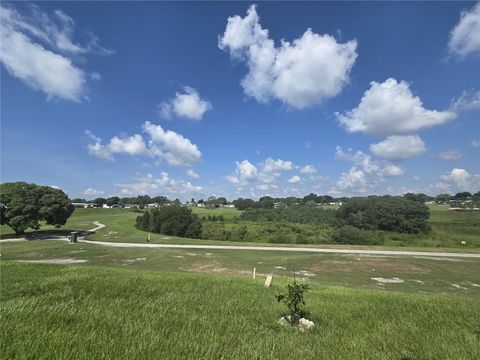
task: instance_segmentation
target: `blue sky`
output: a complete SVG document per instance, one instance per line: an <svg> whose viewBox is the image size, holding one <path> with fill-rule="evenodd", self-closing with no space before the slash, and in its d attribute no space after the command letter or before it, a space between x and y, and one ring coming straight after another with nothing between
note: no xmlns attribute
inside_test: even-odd
<svg viewBox="0 0 480 360"><path fill-rule="evenodd" d="M334 195L401 194L410 191L433 194L480 190L480 4L475 2L363 2L245 3L175 3L44 2L38 3L1 3L1 181L25 181L61 187L72 197L131 196L145 193L183 199L222 196L232 199L242 196L303 196L311 192Z"/></svg>

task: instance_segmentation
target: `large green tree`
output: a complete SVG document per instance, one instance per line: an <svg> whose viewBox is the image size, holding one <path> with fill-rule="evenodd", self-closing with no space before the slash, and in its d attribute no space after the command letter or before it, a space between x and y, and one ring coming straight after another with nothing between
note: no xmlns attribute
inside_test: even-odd
<svg viewBox="0 0 480 360"><path fill-rule="evenodd" d="M35 184L22 182L0 184L0 221L2 225L7 224L14 230L16 234L23 234L27 228L40 229L40 221L44 221L48 224L57 227L64 225L74 210L74 207L68 197L62 190L47 186L40 186Z"/></svg>

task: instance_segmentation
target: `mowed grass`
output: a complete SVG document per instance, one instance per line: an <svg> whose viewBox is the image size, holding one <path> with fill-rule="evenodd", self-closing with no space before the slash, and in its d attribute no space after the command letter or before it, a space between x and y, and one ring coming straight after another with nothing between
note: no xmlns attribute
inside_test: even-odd
<svg viewBox="0 0 480 360"><path fill-rule="evenodd" d="M313 330L303 333L280 326L276 322L285 309L274 298L282 289L284 282L274 284L274 288L264 288L260 281L226 277L215 277L199 274L171 273L108 267L17 264L1 261L1 328L0 359L287 359L480 359L480 302L462 298L386 293L350 289L312 284L312 290L306 297L308 316L316 325Z"/></svg>
<svg viewBox="0 0 480 360"><path fill-rule="evenodd" d="M480 258L460 258L416 257L327 254L319 254L295 252L240 250L186 249L118 248L86 243L70 244L61 241L49 240L1 243L1 261L11 260L18 261L44 261L68 260L83 261L86 266L91 265L164 272L180 272L251 278L255 267L257 277L264 280L268 274L273 274L275 281L290 278L295 271L297 278L307 280L312 283L386 292L397 292L451 296L458 297L468 297L480 301ZM403 282L383 284L373 278L398 278Z"/></svg>

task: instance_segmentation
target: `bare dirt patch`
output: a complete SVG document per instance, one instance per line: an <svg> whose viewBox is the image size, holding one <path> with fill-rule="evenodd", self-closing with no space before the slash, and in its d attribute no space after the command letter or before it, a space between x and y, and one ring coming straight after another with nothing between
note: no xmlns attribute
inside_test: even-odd
<svg viewBox="0 0 480 360"><path fill-rule="evenodd" d="M17 262L29 263L50 264L75 264L84 263L88 261L83 259L62 258L58 258L56 259L52 259L32 260L17 260Z"/></svg>
<svg viewBox="0 0 480 360"><path fill-rule="evenodd" d="M327 260L323 261L319 260L308 267L308 270L314 272L370 272L375 271L399 273L411 274L428 273L432 270L427 267L413 263L406 259L379 257L346 257L343 259Z"/></svg>

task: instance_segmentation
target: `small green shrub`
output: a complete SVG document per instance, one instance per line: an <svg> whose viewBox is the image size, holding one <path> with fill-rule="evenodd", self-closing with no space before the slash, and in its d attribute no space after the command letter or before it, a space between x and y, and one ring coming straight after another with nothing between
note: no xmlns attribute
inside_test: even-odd
<svg viewBox="0 0 480 360"><path fill-rule="evenodd" d="M286 315L290 315L292 324L297 324L300 319L304 316L305 312L303 308L305 305L304 294L309 290L309 286L306 284L301 284L294 280L294 281L286 286L286 294L281 294L276 296L277 301L283 303L287 306L288 312Z"/></svg>
<svg viewBox="0 0 480 360"><path fill-rule="evenodd" d="M346 225L336 230L331 235L333 241L339 244L362 245L378 245L384 243L383 234L376 231L368 231L362 230L350 225Z"/></svg>

